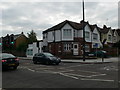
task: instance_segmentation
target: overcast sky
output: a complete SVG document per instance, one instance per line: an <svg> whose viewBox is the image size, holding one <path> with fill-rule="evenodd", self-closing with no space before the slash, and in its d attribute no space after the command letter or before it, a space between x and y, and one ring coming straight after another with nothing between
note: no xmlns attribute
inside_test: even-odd
<svg viewBox="0 0 120 90"><path fill-rule="evenodd" d="M0 27L2 26L1 31L2 29L2 36L4 36L7 34L18 34L22 32L22 30L25 34L26 35L33 29L37 34L38 39L42 39L42 31L43 31L65 20L69 20L71 21L78 22L79 23L82 19L82 3L80 2L1 2L0 5L0 14L3 16L0 18L2 22L0 22ZM118 3L116 2L86 2L85 5L85 21L89 21L90 24L96 24L100 27L101 27L105 24L110 27L114 28L118 28Z"/></svg>

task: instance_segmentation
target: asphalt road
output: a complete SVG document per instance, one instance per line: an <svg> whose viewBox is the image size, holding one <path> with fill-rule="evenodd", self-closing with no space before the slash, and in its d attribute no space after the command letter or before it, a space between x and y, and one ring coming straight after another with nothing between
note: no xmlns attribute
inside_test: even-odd
<svg viewBox="0 0 120 90"><path fill-rule="evenodd" d="M97 64L89 64L71 63L60 63L60 65L47 65L37 64L33 64L31 60L20 60L20 65L17 70L11 70L3 71L2 76L2 87L5 88L118 88L118 83L119 85L120 81L118 81L118 62L111 63Z"/></svg>

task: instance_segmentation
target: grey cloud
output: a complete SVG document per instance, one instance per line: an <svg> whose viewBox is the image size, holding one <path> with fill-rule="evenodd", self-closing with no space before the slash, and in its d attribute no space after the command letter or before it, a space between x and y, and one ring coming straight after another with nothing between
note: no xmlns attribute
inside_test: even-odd
<svg viewBox="0 0 120 90"><path fill-rule="evenodd" d="M16 3L10 2L11 3L7 2L9 3L4 3L2 4L8 6L8 8L7 9L3 9L2 14L2 23L7 26L23 27L24 32L29 32L29 30L34 29L35 29L35 32L37 32L39 38L42 38L42 34L41 32L46 29L51 27L55 24L62 22L62 20L66 19L70 20L69 19L74 21L74 17L76 21L76 19L78 19L78 23L82 18L82 3L80 2L20 2ZM116 9L115 7L111 8L109 8L109 4L108 3L108 7L104 8L104 10L101 9L100 3L96 2L87 2L86 4L85 2L86 15L85 19L91 23L93 23L91 22L97 23L97 21L101 21L102 22L101 25L107 18L111 20L112 20L112 17L116 17ZM8 30L4 30L3 34L8 33L12 33L11 31L10 32L8 28ZM108 25L115 26L116 21L115 21ZM13 33L15 33L17 33L23 30L15 30ZM21 17L26 17L27 19L25 20L21 19ZM106 6L106 3L102 3L105 4ZM52 16L52 20L51 18Z"/></svg>

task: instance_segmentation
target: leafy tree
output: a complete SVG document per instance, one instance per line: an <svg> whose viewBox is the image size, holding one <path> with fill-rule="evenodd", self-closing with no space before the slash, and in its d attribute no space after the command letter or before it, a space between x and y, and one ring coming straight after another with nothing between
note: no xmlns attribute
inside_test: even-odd
<svg viewBox="0 0 120 90"><path fill-rule="evenodd" d="M28 43L30 44L37 41L36 33L35 33L32 29L30 33L26 33L28 34Z"/></svg>

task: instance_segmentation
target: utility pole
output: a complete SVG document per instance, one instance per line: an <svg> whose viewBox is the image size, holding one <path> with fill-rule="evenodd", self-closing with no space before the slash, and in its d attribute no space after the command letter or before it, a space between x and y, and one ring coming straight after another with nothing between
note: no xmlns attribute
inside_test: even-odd
<svg viewBox="0 0 120 90"><path fill-rule="evenodd" d="M54 55L56 55L56 51L55 53L56 49L55 38L55 28L54 31L54 42L53 40L54 46Z"/></svg>
<svg viewBox="0 0 120 90"><path fill-rule="evenodd" d="M84 12L84 0L83 0L82 4L83 2L83 61L85 61L85 30L84 23L85 19L84 15L85 17Z"/></svg>

